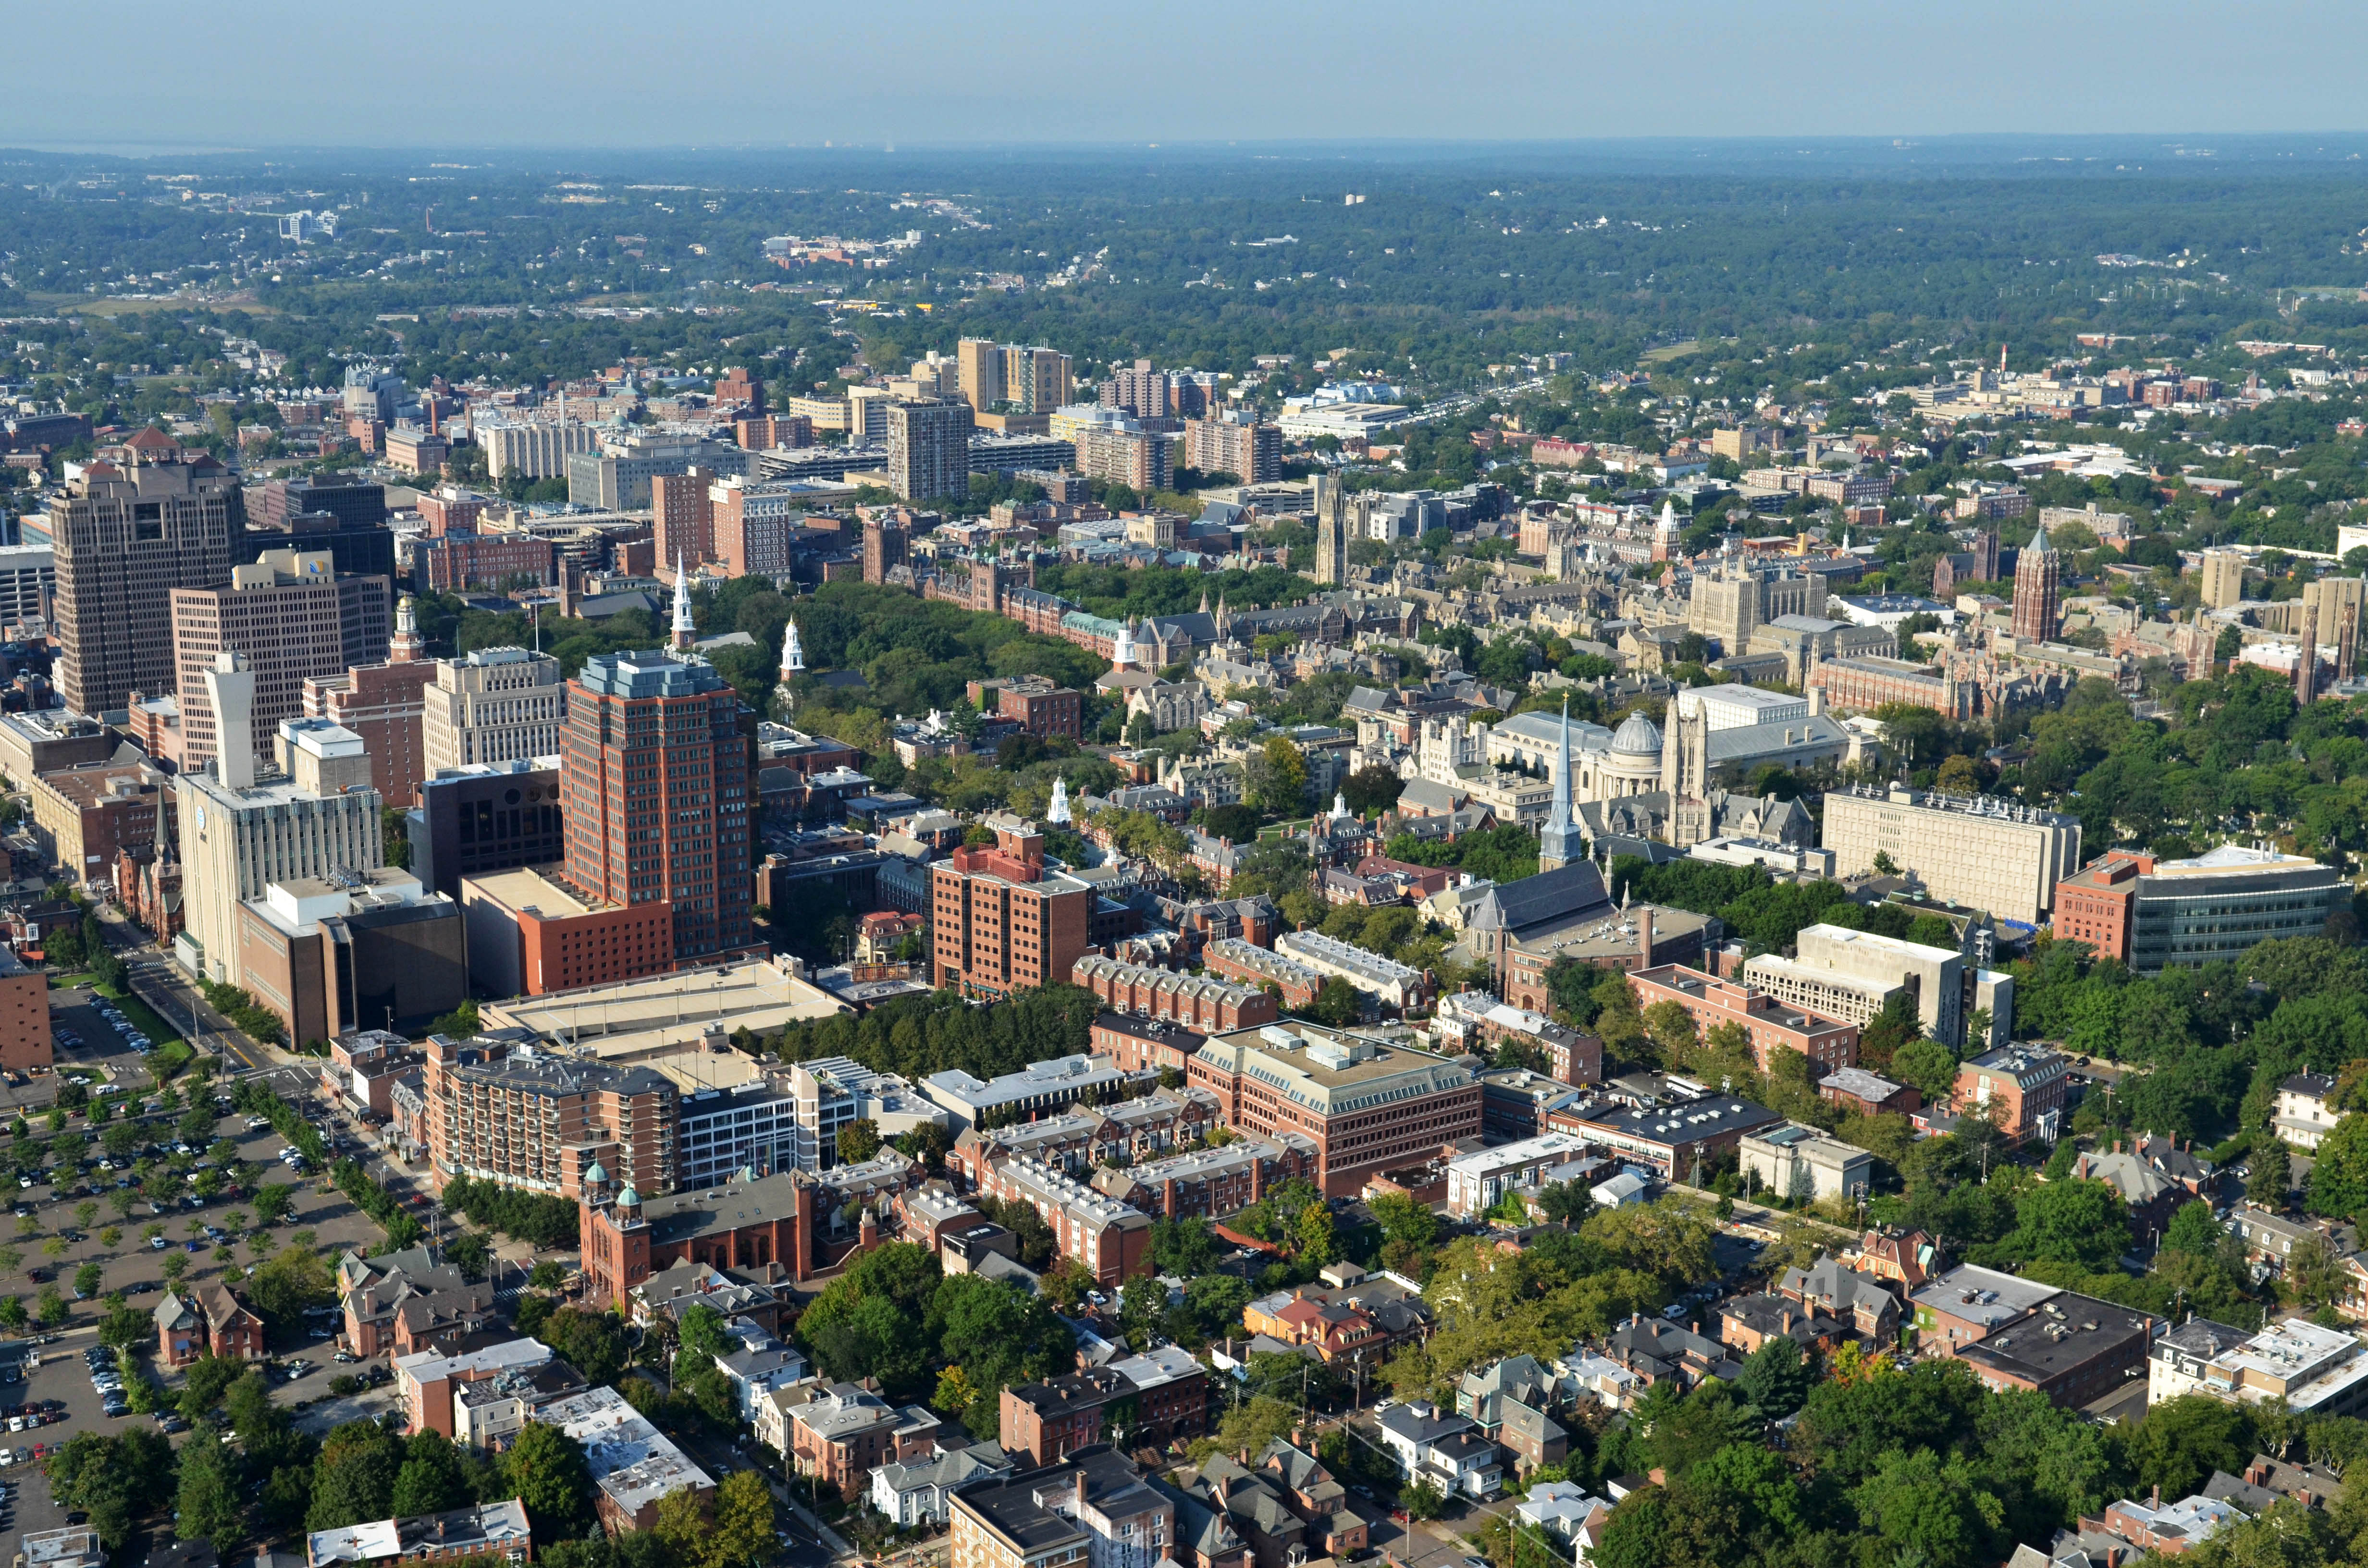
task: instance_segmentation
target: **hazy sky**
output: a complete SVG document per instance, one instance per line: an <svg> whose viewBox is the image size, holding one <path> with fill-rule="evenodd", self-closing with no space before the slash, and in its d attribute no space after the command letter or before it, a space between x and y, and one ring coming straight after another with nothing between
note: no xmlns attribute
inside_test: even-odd
<svg viewBox="0 0 2368 1568"><path fill-rule="evenodd" d="M1197 0L1166 7L1089 0L654 3L650 0L245 1L214 7L130 0L93 8L35 0L11 13L9 81L0 96L0 142L17 145L757 146L895 140L899 145L1412 137L1485 140L1647 135L1908 136L2003 131L2221 133L2368 129L2359 81L2368 49L2368 6L2358 0Z"/></svg>

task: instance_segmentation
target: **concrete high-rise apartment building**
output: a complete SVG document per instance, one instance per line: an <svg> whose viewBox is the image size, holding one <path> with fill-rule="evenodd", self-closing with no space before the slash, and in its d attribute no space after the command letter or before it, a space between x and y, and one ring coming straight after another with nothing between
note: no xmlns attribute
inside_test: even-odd
<svg viewBox="0 0 2368 1568"><path fill-rule="evenodd" d="M369 781L370 764L359 738L334 727L291 722L282 729L282 771L259 777L251 725L257 682L245 654L225 649L206 674L207 701L219 724L220 751L208 769L183 771L175 780L186 926L181 937L187 959L207 980L242 984L237 924L241 904L263 897L268 885L325 877L336 871L369 872L383 866L382 800Z"/></svg>
<svg viewBox="0 0 2368 1568"><path fill-rule="evenodd" d="M1174 488L1173 456L1177 438L1167 434L1091 429L1079 432L1075 440L1076 472L1087 477L1129 487L1143 496Z"/></svg>
<svg viewBox="0 0 2368 1568"><path fill-rule="evenodd" d="M336 573L329 551L270 551L254 564L232 568L229 586L174 588L170 596L184 767L196 767L216 754L216 724L205 681L225 650L245 654L255 683L252 733L265 745L282 721L302 716L302 687L307 679L385 662L390 640L387 580Z"/></svg>
<svg viewBox="0 0 2368 1568"><path fill-rule="evenodd" d="M1002 403L1022 413L1047 414L1067 403L1074 392L1074 367L1069 356L1046 347L998 345L990 340L966 338L960 341L956 357L959 394L976 412L986 412ZM918 381L924 367L916 364L913 373ZM943 386L942 369L936 380Z"/></svg>
<svg viewBox="0 0 2368 1568"><path fill-rule="evenodd" d="M1096 894L1088 884L1046 865L1041 828L1008 815L985 821L996 835L996 845L962 847L931 869L931 924L934 983L973 994L999 998L1023 989L1065 982L1087 948Z"/></svg>
<svg viewBox="0 0 2368 1568"><path fill-rule="evenodd" d="M2010 633L2019 641L2043 642L2054 640L2058 626L2061 560L2043 528L2020 552L2016 573Z"/></svg>
<svg viewBox="0 0 2368 1568"><path fill-rule="evenodd" d="M529 479L565 477L569 458L577 453L592 453L598 448L596 429L588 424L556 421L476 425L476 437L485 452L488 475L497 481L514 476Z"/></svg>
<svg viewBox="0 0 2368 1568"><path fill-rule="evenodd" d="M1281 473L1281 438L1279 427L1270 424L1243 423L1211 418L1187 421L1185 430L1185 465L1202 474L1224 472L1235 475L1242 483L1254 484L1278 483Z"/></svg>
<svg viewBox="0 0 2368 1568"><path fill-rule="evenodd" d="M56 633L60 646L55 682L68 710L93 716L126 707L131 691L158 692L173 688L176 681L170 596L175 588L211 586L229 581L234 548L243 531L244 504L237 483L220 464L209 458L191 463L95 465L50 501L49 522L54 547Z"/></svg>
<svg viewBox="0 0 2368 1568"><path fill-rule="evenodd" d="M694 466L680 474L654 475L650 482L655 548L657 561L669 569L678 562L693 567L717 557L710 491L716 475Z"/></svg>
<svg viewBox="0 0 2368 1568"><path fill-rule="evenodd" d="M658 476L684 474L695 467L712 474L748 473L753 457L738 448L707 440L643 433L614 439L597 451L571 454L566 466L570 503L607 510L628 510L652 505L652 481Z"/></svg>
<svg viewBox="0 0 2368 1568"><path fill-rule="evenodd" d="M1007 346L1002 348L1004 400L1018 413L1047 415L1068 403L1074 391L1073 363L1069 356L1048 347Z"/></svg>
<svg viewBox="0 0 2368 1568"><path fill-rule="evenodd" d="M1152 361L1139 358L1132 369L1114 369L1110 379L1101 383L1099 399L1103 406L1121 409L1139 418L1167 418L1177 413L1172 378L1153 369Z"/></svg>
<svg viewBox="0 0 2368 1568"><path fill-rule="evenodd" d="M707 495L713 560L721 562L731 576L759 575L784 576L792 570L791 543L811 506L810 496L792 482L754 482L734 476L714 481Z"/></svg>
<svg viewBox="0 0 2368 1568"><path fill-rule="evenodd" d="M968 494L970 470L970 444L973 427L973 407L954 399L929 399L889 405L888 469L892 487L900 499L923 500Z"/></svg>
<svg viewBox="0 0 2368 1568"><path fill-rule="evenodd" d="M1962 797L1908 789L1854 786L1827 791L1821 845L1835 854L1835 874L1846 877L1874 873L1878 854L1902 873L1914 872L1930 896L2029 925L2041 925L2053 906L2056 888L2079 867L2080 824L2077 817L1987 797Z"/></svg>
<svg viewBox="0 0 2368 1568"><path fill-rule="evenodd" d="M849 445L867 445L885 442L888 437L889 409L897 400L888 388L880 386L860 385L848 388L848 429Z"/></svg>
<svg viewBox="0 0 2368 1568"><path fill-rule="evenodd" d="M435 683L437 665L424 658L410 597L398 602L396 632L390 642L386 663L351 666L342 674L305 679L301 696L303 717L328 721L361 737L371 762L371 780L390 806L406 809L417 803L419 784L427 775L424 732L426 690Z"/></svg>
<svg viewBox="0 0 2368 1568"><path fill-rule="evenodd" d="M674 958L677 964L700 962L746 949L752 940L753 872L746 748L737 726L738 699L733 688L703 659L652 651L595 656L567 686L567 724L561 747L566 848L563 879L587 900L615 906L670 902L674 919Z"/></svg>
<svg viewBox="0 0 2368 1568"><path fill-rule="evenodd" d="M480 649L455 659L436 662L433 683L424 689L423 745L427 778L445 769L482 764L497 765L558 755L566 710L566 688L557 659L514 646Z"/></svg>
<svg viewBox="0 0 2368 1568"><path fill-rule="evenodd" d="M2207 608L2217 609L2229 608L2243 599L2246 562L2243 554L2236 550L2208 549L2202 553L2200 593L2202 604Z"/></svg>
<svg viewBox="0 0 2368 1568"><path fill-rule="evenodd" d="M991 340L965 338L959 342L957 350L958 376L961 396L976 411L983 411L1006 400L1003 378L1003 358L1000 347Z"/></svg>

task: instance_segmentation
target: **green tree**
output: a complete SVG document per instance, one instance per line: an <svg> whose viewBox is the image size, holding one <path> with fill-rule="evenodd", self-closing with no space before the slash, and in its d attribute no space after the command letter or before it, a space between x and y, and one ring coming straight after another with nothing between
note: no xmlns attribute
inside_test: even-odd
<svg viewBox="0 0 2368 1568"><path fill-rule="evenodd" d="M2248 1173L2246 1179L2246 1199L2273 1212L2282 1212L2287 1206L2292 1187L2290 1152L2283 1141L2273 1136L2257 1135L2248 1157Z"/></svg>
<svg viewBox="0 0 2368 1568"><path fill-rule="evenodd" d="M354 1421L337 1426L324 1438L313 1477L305 1528L312 1531L333 1529L390 1517L394 1483L406 1455L404 1440L387 1426L372 1421Z"/></svg>
<svg viewBox="0 0 2368 1568"><path fill-rule="evenodd" d="M183 1541L206 1540L223 1556L246 1534L239 1460L224 1445L211 1426L201 1422L194 1426L178 1455L176 1538Z"/></svg>
<svg viewBox="0 0 2368 1568"><path fill-rule="evenodd" d="M2161 1244L2167 1250L2204 1257L2215 1256L2226 1237L2210 1203L2198 1199L2183 1205L2175 1211L2163 1235Z"/></svg>
<svg viewBox="0 0 2368 1568"><path fill-rule="evenodd" d="M840 1127L837 1141L837 1154L841 1163L852 1164L867 1161L878 1153L882 1142L876 1123L868 1118L859 1118Z"/></svg>
<svg viewBox="0 0 2368 1568"><path fill-rule="evenodd" d="M1791 1415L1802 1406L1816 1381L1816 1372L1795 1341L1785 1335L1772 1335L1745 1358L1737 1387L1748 1403L1771 1419Z"/></svg>
<svg viewBox="0 0 2368 1568"><path fill-rule="evenodd" d="M753 1469L734 1471L716 1487L709 1527L704 1538L702 1568L757 1568L772 1558L777 1551L775 1500L762 1475Z"/></svg>
<svg viewBox="0 0 2368 1568"><path fill-rule="evenodd" d="M206 1354L190 1363L186 1371L178 1408L184 1419L196 1423L211 1417L230 1388L247 1370L245 1363L237 1359Z"/></svg>
<svg viewBox="0 0 2368 1568"><path fill-rule="evenodd" d="M547 1527L553 1540L563 1540L583 1535L592 1527L592 1480L583 1445L556 1426L529 1420L497 1462L503 1483L523 1504L539 1531Z"/></svg>
<svg viewBox="0 0 2368 1568"><path fill-rule="evenodd" d="M2012 1242L2018 1255L2032 1261L2073 1264L2094 1273L2111 1267L2128 1247L2130 1239L2126 1209L2118 1192L2103 1182L2076 1178L2031 1186L2016 1199L2017 1228Z"/></svg>
<svg viewBox="0 0 2368 1568"><path fill-rule="evenodd" d="M390 1508L395 1517L411 1517L444 1512L462 1506L471 1499L471 1486L460 1455L451 1441L429 1427L408 1437L402 1462L393 1483Z"/></svg>
<svg viewBox="0 0 2368 1568"><path fill-rule="evenodd" d="M2368 1210L2368 1113L2355 1112L2343 1116L2323 1139L2306 1184L2305 1207L2313 1213L2329 1217L2354 1218Z"/></svg>
<svg viewBox="0 0 2368 1568"><path fill-rule="evenodd" d="M2249 1407L2226 1403L2208 1395L2198 1393L2180 1396L2152 1406L2126 1437L2126 1451L2140 1491L2159 1485L2165 1497L2183 1497L2199 1491L2215 1470L2239 1474L2255 1449L2255 1422Z"/></svg>
<svg viewBox="0 0 2368 1568"><path fill-rule="evenodd" d="M1956 1054L1948 1047L1931 1040L1917 1038L1899 1046L1893 1053L1887 1075L1918 1089L1927 1104L1945 1104L1953 1091L1958 1067Z"/></svg>

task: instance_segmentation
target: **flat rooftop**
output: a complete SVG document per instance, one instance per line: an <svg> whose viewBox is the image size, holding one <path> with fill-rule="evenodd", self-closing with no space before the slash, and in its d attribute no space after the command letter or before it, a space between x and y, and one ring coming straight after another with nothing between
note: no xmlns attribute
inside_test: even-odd
<svg viewBox="0 0 2368 1568"><path fill-rule="evenodd" d="M1911 1305L1941 1312L1959 1320L1991 1328L2021 1317L2060 1291L2054 1287L1965 1264L1950 1271L1910 1296Z"/></svg>
<svg viewBox="0 0 2368 1568"><path fill-rule="evenodd" d="M599 912L598 906L589 903L537 868L522 867L463 877L465 901L468 887L513 912L531 910L547 919L586 915Z"/></svg>
<svg viewBox="0 0 2368 1568"><path fill-rule="evenodd" d="M792 1021L825 1017L852 1009L828 993L768 961L751 960L493 1004L484 1009L486 1028L520 1027L608 1060L656 1060L712 1031L730 1032L744 1025L758 1034Z"/></svg>

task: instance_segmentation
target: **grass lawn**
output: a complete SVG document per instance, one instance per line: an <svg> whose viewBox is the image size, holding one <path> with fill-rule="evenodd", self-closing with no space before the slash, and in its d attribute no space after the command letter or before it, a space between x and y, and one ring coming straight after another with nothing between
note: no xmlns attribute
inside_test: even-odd
<svg viewBox="0 0 2368 1568"><path fill-rule="evenodd" d="M132 1025L147 1035L156 1049L150 1060L153 1065L168 1075L178 1071L196 1054L176 1029L142 999L127 991L98 985L98 992L115 1002Z"/></svg>
<svg viewBox="0 0 2368 1568"><path fill-rule="evenodd" d="M52 989L69 989L78 985L96 983L97 977L93 971L85 971L67 975L51 975L49 980Z"/></svg>

